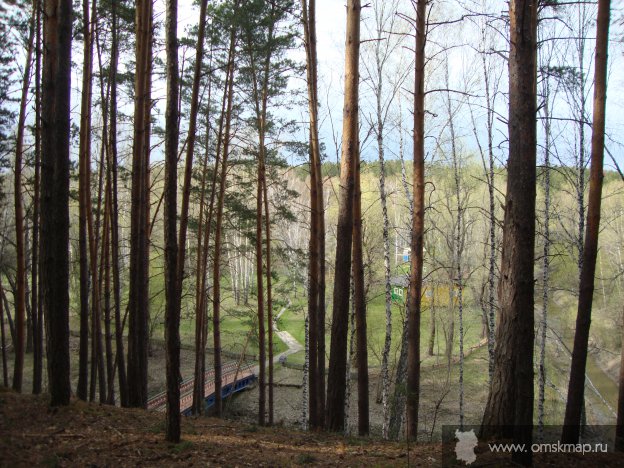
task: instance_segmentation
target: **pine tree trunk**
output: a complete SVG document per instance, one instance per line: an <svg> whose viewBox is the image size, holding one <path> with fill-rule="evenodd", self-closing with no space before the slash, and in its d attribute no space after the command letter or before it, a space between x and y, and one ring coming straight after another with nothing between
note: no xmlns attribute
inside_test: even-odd
<svg viewBox="0 0 624 468"><path fill-rule="evenodd" d="M110 147L108 154L110 158L108 166L111 172L112 184L111 243L111 249L112 263L115 327L116 357L120 403L122 407L129 407L129 393L124 352L123 325L121 315L121 295L119 239L119 232L118 175L117 134L117 68L119 56L117 4L119 0L112 0L111 4L112 22L110 82L111 89L110 96L110 123L108 143Z"/></svg>
<svg viewBox="0 0 624 468"><path fill-rule="evenodd" d="M536 163L536 59L537 3L530 0L516 0L509 3L511 46L509 65L509 151L507 193L506 197L501 274L499 289L500 318L497 330L494 373L483 420L482 436L496 436L513 437L514 443L530 444L532 439L534 391L533 356L534 332L534 255L535 233ZM531 464L531 451L513 453L513 461L522 464Z"/></svg>
<svg viewBox="0 0 624 468"><path fill-rule="evenodd" d="M8 369L7 362L6 343L4 321L4 309L3 302L0 297L0 344L2 352L2 361L3 381L3 385L7 388L9 385ZM4 294L1 282L0 280L0 295Z"/></svg>
<svg viewBox="0 0 624 468"><path fill-rule="evenodd" d="M369 434L370 419L369 412L369 387L368 364L367 335L366 310L364 276L362 236L362 219L359 150L356 154L354 177L353 240L354 309L356 325L357 347L358 391L358 435L364 436Z"/></svg>
<svg viewBox="0 0 624 468"><path fill-rule="evenodd" d="M222 414L222 403L221 399L222 377L221 343L220 328L221 284L220 286L221 272L222 235L223 215L227 177L232 110L234 95L233 89L235 69L234 55L235 51L236 35L232 32L231 46L228 64L227 103L225 118L225 128L222 141L217 143L222 147L221 167L219 179L219 190L217 204L213 264L213 320L215 387L215 415L220 418ZM215 171L220 169L215 165Z"/></svg>
<svg viewBox="0 0 624 468"><path fill-rule="evenodd" d="M338 221L336 239L335 274L331 339L326 408L326 426L330 431L339 432L344 429L345 407L346 352L348 325L349 295L349 282L351 266L353 215L353 202L355 161L358 153L359 63L361 4L359 0L348 0L347 7L346 53L345 66L345 91L343 116L342 154L341 161Z"/></svg>
<svg viewBox="0 0 624 468"><path fill-rule="evenodd" d="M177 265L178 271L177 282L178 294L180 301L182 294L182 285L184 278L184 270L186 251L186 244L190 198L190 192L192 180L193 156L194 156L197 125L197 117L199 105L199 96L204 50L206 22L206 13L208 0L201 0L199 21L198 26L198 32L191 98L191 103L189 113L189 125L187 141L187 148L182 196L182 202L180 214L180 222L178 244L178 252Z"/></svg>
<svg viewBox="0 0 624 468"><path fill-rule="evenodd" d="M72 32L72 2L68 0L51 0L44 3L44 27L42 97L42 124L41 219L41 285L47 335L48 367L49 388L52 406L68 405L70 396L69 319L69 262L68 256L69 234L69 177L70 121L71 48Z"/></svg>
<svg viewBox="0 0 624 468"><path fill-rule="evenodd" d="M43 318L40 298L39 277L39 237L40 229L39 225L41 168L41 57L42 53L41 46L41 1L37 0L35 4L36 14L36 27L35 66L35 165L33 207L33 229L31 283L31 303L33 314L33 394L39 394L42 390L43 368Z"/></svg>
<svg viewBox="0 0 624 468"><path fill-rule="evenodd" d="M147 401L148 316L148 254L149 164L149 120L151 101L151 80L149 76L151 68L152 15L152 1L139 0L136 5L136 30L137 34L136 49L135 101L134 120L134 137L132 163L131 214L130 272L129 297L128 368L129 407L146 407Z"/></svg>
<svg viewBox="0 0 624 468"><path fill-rule="evenodd" d="M323 182L322 178L320 149L318 133L318 97L316 19L316 1L312 0L307 4L306 0L302 0L302 10L307 64L308 99L310 122L310 201L311 205L310 218L309 275L308 308L310 341L309 382L310 386L309 404L310 424L314 429L323 425L324 411L324 377L325 361L324 340L325 328L324 324L325 278L324 256L325 246Z"/></svg>
<svg viewBox="0 0 624 468"><path fill-rule="evenodd" d="M577 443L580 435L581 412L584 400L585 373L594 286L595 269L598 245L603 174L605 115L607 79L607 59L610 12L610 0L600 0L598 7L596 47L596 63L595 67L592 144L588 208L579 291L579 299L567 402L562 437L562 443Z"/></svg>
<svg viewBox="0 0 624 468"><path fill-rule="evenodd" d="M22 194L22 171L25 124L32 63L32 56L34 45L35 23L37 12L37 2L33 1L32 13L29 23L29 33L21 95L17 130L14 178L15 226L16 246L16 290L15 305L16 309L15 318L16 333L13 387L15 391L21 392L23 376L25 336L26 328L25 320L26 310L26 270L25 251L24 214Z"/></svg>
<svg viewBox="0 0 624 468"><path fill-rule="evenodd" d="M259 396L258 423L261 427L265 424L266 392L266 350L265 339L266 335L265 330L265 312L263 278L262 219L262 201L263 195L262 186L265 175L265 170L263 162L259 157L258 166L256 204L256 238L255 243L257 294L258 345L259 347Z"/></svg>
<svg viewBox="0 0 624 468"><path fill-rule="evenodd" d="M91 100L92 50L89 0L83 0L82 4L83 10L83 67L80 127L79 160L79 251L80 273L80 331L79 354L79 377L77 391L77 397L83 400L87 399L89 353L89 282L88 237L87 231L88 207L91 202L90 191L90 126ZM96 362L92 362L92 381ZM93 380L91 386L93 393L95 388Z"/></svg>
<svg viewBox="0 0 624 468"><path fill-rule="evenodd" d="M426 0L418 0L416 5L415 64L414 133L414 144L413 181L414 185L410 264L411 269L407 313L409 317L408 342L407 385L407 437L416 441L418 430L419 398L420 386L420 328L424 230L424 208L425 204L424 193L424 95L425 65L426 19Z"/></svg>
<svg viewBox="0 0 624 468"><path fill-rule="evenodd" d="M273 342L273 326L272 303L271 246L270 213L269 208L266 178L263 182L263 196L265 219L266 247L266 271L267 305L268 349L268 363L269 367L268 378L268 424L273 426L274 418L274 396L273 389L274 381Z"/></svg>
<svg viewBox="0 0 624 468"><path fill-rule="evenodd" d="M431 318L430 319L430 326L428 346L428 355L433 357L434 353L434 349L436 332L436 311L435 298L436 294L434 285L430 283L431 292L430 309Z"/></svg>
<svg viewBox="0 0 624 468"><path fill-rule="evenodd" d="M165 118L166 123L165 134L165 175L164 198L165 208L164 212L165 260L165 301L166 380L167 392L166 427L166 440L175 443L180 442L180 336L179 331L181 282L177 276L183 272L178 262L177 219L177 160L179 136L179 109L178 105L179 87L178 43L177 33L178 21L178 0L166 0L166 69L167 81L166 88L167 98ZM180 250L184 250L185 245L183 242Z"/></svg>
<svg viewBox="0 0 624 468"><path fill-rule="evenodd" d="M302 383L301 430L308 430L309 412L309 374L310 376L309 368L310 360L309 319L307 314L304 320L304 334L305 338L304 351L304 363Z"/></svg>
<svg viewBox="0 0 624 468"><path fill-rule="evenodd" d="M229 84L232 77L230 63L233 59L235 36L233 29L230 36L230 49L228 55L228 64L219 120L215 162L211 184L211 191L206 224L200 222L200 229L203 229L203 245L200 244L201 234L198 240L198 253L196 293L197 298L196 307L196 317L198 317L196 325L196 358L194 396L194 410L196 414L200 414L204 405L205 359L205 350L207 338L207 325L206 316L207 298L206 286L208 262L209 242L211 232L217 184L218 170L222 156L221 151L227 105L229 97ZM200 206L200 221L203 216L204 210L204 201L207 155L206 153L202 182L202 200ZM221 383L220 376L215 373L215 390ZM220 364L220 355L215 354L215 367ZM220 404L215 404L216 409L220 412ZM218 330L214 330L213 336L218 335ZM220 334L217 339L220 343Z"/></svg>

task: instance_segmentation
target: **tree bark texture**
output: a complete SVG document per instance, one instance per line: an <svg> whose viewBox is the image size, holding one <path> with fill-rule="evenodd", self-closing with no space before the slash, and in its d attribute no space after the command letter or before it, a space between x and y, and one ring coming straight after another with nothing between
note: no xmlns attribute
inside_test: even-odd
<svg viewBox="0 0 624 468"><path fill-rule="evenodd" d="M166 86L167 100L165 116L165 172L164 201L165 205L164 216L165 256L165 299L166 384L167 388L166 437L167 441L176 443L180 441L180 335L179 331L180 319L180 298L181 290L178 275L182 273L178 268L177 213L177 160L179 136L179 110L178 106L179 86L178 41L177 34L178 0L166 0L166 66L167 82Z"/></svg>
<svg viewBox="0 0 624 468"><path fill-rule="evenodd" d="M72 0L49 0L44 3L44 33L43 56L42 103L41 231L41 288L47 335L48 369L49 387L51 406L68 405L70 397L69 319L69 182L70 116L71 54L72 26Z"/></svg>
<svg viewBox="0 0 624 468"><path fill-rule="evenodd" d="M593 118L590 178L587 217L579 289L579 299L567 400L562 439L562 443L577 443L580 435L581 416L584 400L585 374L594 287L594 279L599 237L601 201L602 194L605 129L605 116L607 81L607 60L610 13L610 0L599 0L598 7L595 65Z"/></svg>
<svg viewBox="0 0 624 468"><path fill-rule="evenodd" d="M148 319L149 315L148 286L148 261L149 251L148 247L149 173L149 119L151 103L151 80L150 76L151 64L152 18L152 0L139 0L136 4L136 29L137 33L136 50L135 100L134 121L134 136L132 160L131 219L130 270L129 301L128 366L127 374L129 393L129 406L134 407L147 407L147 397Z"/></svg>
<svg viewBox="0 0 624 468"><path fill-rule="evenodd" d="M222 412L221 390L222 384L221 367L222 369L220 328L221 288L220 282L221 272L221 260L223 215L227 177L227 173L232 113L234 94L233 86L234 82L235 64L234 59L236 35L233 31L231 38L231 46L228 64L227 103L225 118L225 127L222 141L217 143L221 145L222 151L216 217L213 268L213 316L214 350L215 388L215 415L220 417ZM215 172L220 168L215 167Z"/></svg>
<svg viewBox="0 0 624 468"><path fill-rule="evenodd" d="M514 443L530 444L532 439L534 388L533 355L534 331L534 255L535 233L536 159L536 62L537 0L513 0L509 5L511 44L509 64L509 149L507 190L505 208L501 275L499 286L500 321L497 327L494 371L483 421L482 432L483 436L496 436L513 437ZM514 453L513 458L516 463L531 464L531 452Z"/></svg>
<svg viewBox="0 0 624 468"><path fill-rule="evenodd" d="M418 0L416 7L415 61L414 127L413 136L414 140L413 183L414 184L410 263L410 286L408 294L408 302L407 313L409 317L408 322L407 389L407 437L416 440L418 431L419 400L420 382L420 328L424 233L424 208L425 204L424 191L424 91L425 69L426 21L426 0Z"/></svg>
<svg viewBox="0 0 624 468"><path fill-rule="evenodd" d="M35 74L35 167L34 184L33 217L32 261L31 280L31 303L33 314L33 394L39 394L42 390L43 368L43 318L40 298L39 275L39 245L40 223L40 195L41 173L41 57L42 53L41 48L42 38L41 1L37 0L35 7L37 12L36 21Z"/></svg>
<svg viewBox="0 0 624 468"><path fill-rule="evenodd" d="M354 163L357 157L359 140L358 136L359 64L361 2L357 0L348 0L347 5L347 13L345 75L345 92L343 114L342 154L341 159L340 184L338 199L339 204L335 264L335 275L333 299L333 312L326 408L326 426L331 431L338 432L344 429L348 318L352 241L354 177Z"/></svg>

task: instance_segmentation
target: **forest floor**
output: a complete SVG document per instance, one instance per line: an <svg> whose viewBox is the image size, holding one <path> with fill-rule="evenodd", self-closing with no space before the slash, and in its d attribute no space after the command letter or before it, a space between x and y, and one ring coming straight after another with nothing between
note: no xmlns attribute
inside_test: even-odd
<svg viewBox="0 0 624 468"><path fill-rule="evenodd" d="M443 451L441 444L412 444L409 453L405 444L319 433L308 433L282 427L264 428L238 422L209 418L182 418L182 441L175 445L164 440L164 414L134 409L124 409L73 400L68 407L49 408L47 396L19 395L0 386L0 467L41 466L248 466L291 466L306 465L352 467L365 466L375 467L392 466L463 466L442 463ZM535 466L571 467L580 466L624 467L624 458L612 453L590 454L570 454L566 455L544 454L536 456ZM495 456L481 445L476 448L477 462L472 466L513 466L507 456Z"/></svg>

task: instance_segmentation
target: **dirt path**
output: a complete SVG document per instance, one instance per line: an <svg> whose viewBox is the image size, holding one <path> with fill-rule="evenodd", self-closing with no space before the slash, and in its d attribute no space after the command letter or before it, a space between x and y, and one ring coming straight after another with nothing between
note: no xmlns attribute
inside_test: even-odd
<svg viewBox="0 0 624 468"><path fill-rule="evenodd" d="M288 348L287 350L281 353L274 357L274 362L280 362L280 359L285 358L289 355L296 353L304 349L303 345L296 340L289 332L285 331L279 331L277 324L279 319L287 309L290 304L290 300L287 305L282 308L278 314L277 314L273 323L273 330L282 341Z"/></svg>

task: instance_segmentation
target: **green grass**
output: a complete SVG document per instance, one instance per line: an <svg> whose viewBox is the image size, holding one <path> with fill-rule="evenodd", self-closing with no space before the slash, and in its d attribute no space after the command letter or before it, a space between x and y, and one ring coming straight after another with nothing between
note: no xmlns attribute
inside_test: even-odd
<svg viewBox="0 0 624 468"><path fill-rule="evenodd" d="M381 365L382 353L386 332L385 301L383 295L377 295L367 305L367 334L369 354L369 366L376 367ZM436 331L437 335L434 351L435 356L431 357L426 356L430 331L431 312L427 309L423 310L421 317L421 352L424 359L423 365L428 365L437 362L444 353L445 339L443 334L449 320L450 313L447 307L437 307ZM481 341L481 311L474 307L464 306L464 352ZM304 330L304 317L302 311L289 310L282 315L279 323L280 329L290 332L302 345L305 339ZM391 309L392 313L392 332L391 361L398 357L403 324L404 306L393 304ZM455 323L453 354L457 356L459 352L459 324L457 307L454 311ZM305 358L304 351L288 356L288 362L295 364L303 364ZM331 330L328 326L326 330L326 348L328 353ZM331 320L331 308L328 312L328 320Z"/></svg>

